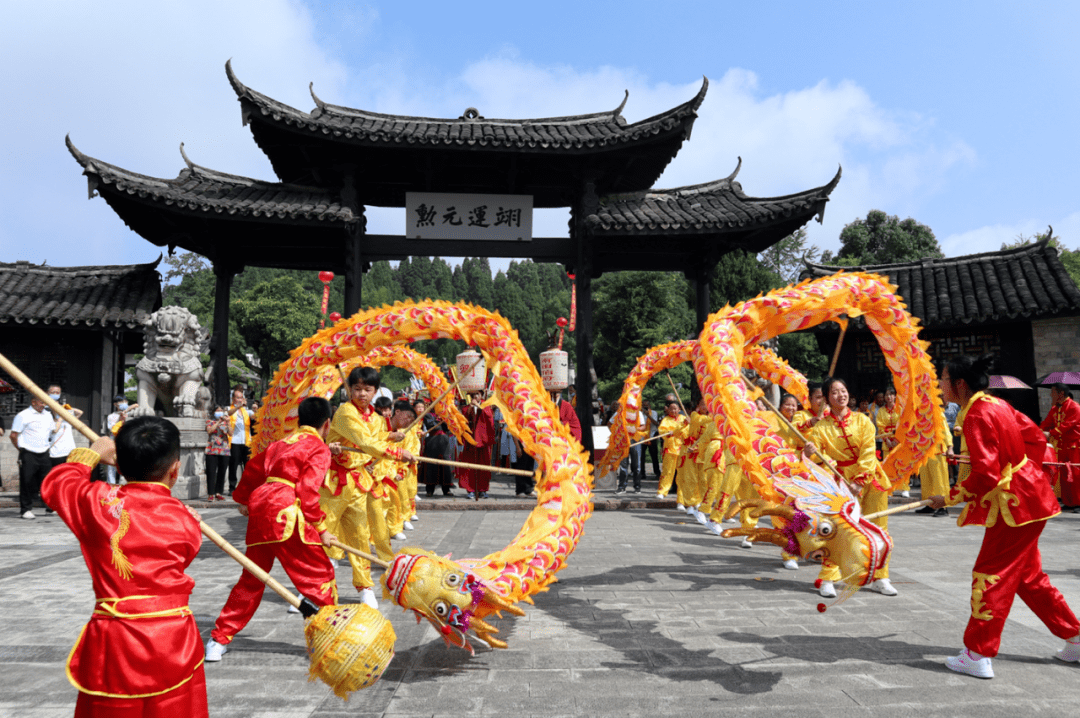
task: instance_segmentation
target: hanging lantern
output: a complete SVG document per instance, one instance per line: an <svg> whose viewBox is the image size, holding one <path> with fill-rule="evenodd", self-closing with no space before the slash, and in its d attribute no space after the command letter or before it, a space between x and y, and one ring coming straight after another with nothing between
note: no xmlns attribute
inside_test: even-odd
<svg viewBox="0 0 1080 718"><path fill-rule="evenodd" d="M329 283L333 280L335 276L333 272L327 271L321 271L318 276L321 282L325 284Z"/></svg>
<svg viewBox="0 0 1080 718"><path fill-rule="evenodd" d="M330 321L335 323L339 321L342 317L341 313L336 312L332 312L329 316Z"/></svg>
<svg viewBox="0 0 1080 718"><path fill-rule="evenodd" d="M569 387L568 368L568 353L558 348L552 348L540 353L540 366L541 376L544 387L547 391L561 391Z"/></svg>
<svg viewBox="0 0 1080 718"><path fill-rule="evenodd" d="M457 375L460 380L459 387L463 392L468 393L479 391L485 389L486 371L485 361L480 353L472 349L468 349L456 356Z"/></svg>

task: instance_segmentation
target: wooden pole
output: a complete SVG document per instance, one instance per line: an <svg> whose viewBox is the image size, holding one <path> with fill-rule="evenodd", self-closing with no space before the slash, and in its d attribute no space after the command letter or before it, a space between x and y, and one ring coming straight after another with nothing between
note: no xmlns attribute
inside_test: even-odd
<svg viewBox="0 0 1080 718"><path fill-rule="evenodd" d="M469 469L520 476L533 477L535 472L524 470L510 469L486 465L446 460L414 455L415 460L422 463L427 463L467 469ZM342 450L358 453L366 453L361 449L353 447L342 446Z"/></svg>
<svg viewBox="0 0 1080 718"><path fill-rule="evenodd" d="M672 435L675 432L666 432L662 434L657 434L656 436L644 439L630 444L628 447L629 448L643 444L649 443L654 440L664 438Z"/></svg>
<svg viewBox="0 0 1080 718"><path fill-rule="evenodd" d="M372 563L385 569L389 567L390 563L381 559L376 556L342 543L337 538L329 541L330 545L338 548L344 551L365 559Z"/></svg>
<svg viewBox="0 0 1080 718"><path fill-rule="evenodd" d="M829 470L844 483L853 488L857 489L860 488L850 482L838 470L815 446L814 453ZM761 398L769 409L792 431L801 436L801 432L770 402L762 396ZM743 379L749 388L754 389L754 387L744 376Z"/></svg>
<svg viewBox="0 0 1080 718"><path fill-rule="evenodd" d="M926 499L921 501L905 504L881 511L865 515L862 518L869 520L907 511L925 506L929 506L932 502L932 499Z"/></svg>
<svg viewBox="0 0 1080 718"><path fill-rule="evenodd" d="M301 608L304 603L304 599L293 594L265 571L260 568L246 556L230 544L210 526L200 519L200 529L203 534L251 573L277 593L294 607ZM92 442L97 441L100 436L50 397L2 354L0 354L0 367L20 383L33 395L44 402L60 417L82 433Z"/></svg>
<svg viewBox="0 0 1080 718"><path fill-rule="evenodd" d="M685 407L682 402L678 391L674 383L669 370L665 370L667 377L679 404L680 408L684 415L688 417L689 415L686 411Z"/></svg>
<svg viewBox="0 0 1080 718"><path fill-rule="evenodd" d="M846 321L841 327L841 332L840 332L830 365L828 376L830 377L834 376L835 369L837 364L842 345L846 333L847 325Z"/></svg>
<svg viewBox="0 0 1080 718"><path fill-rule="evenodd" d="M414 418L414 420L402 431L407 432L417 425L430 410L440 401L456 389L466 374L471 374L473 370L483 359L483 355L471 365L467 371L461 373L450 386L438 398L426 405L424 410Z"/></svg>

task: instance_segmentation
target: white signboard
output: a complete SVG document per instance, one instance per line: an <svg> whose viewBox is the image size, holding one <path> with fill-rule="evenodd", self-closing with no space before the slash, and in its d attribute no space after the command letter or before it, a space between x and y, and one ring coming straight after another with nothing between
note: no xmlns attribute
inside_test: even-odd
<svg viewBox="0 0 1080 718"><path fill-rule="evenodd" d="M406 237L422 239L451 239L527 241L532 239L532 195L459 194L445 193L408 193L406 195Z"/></svg>

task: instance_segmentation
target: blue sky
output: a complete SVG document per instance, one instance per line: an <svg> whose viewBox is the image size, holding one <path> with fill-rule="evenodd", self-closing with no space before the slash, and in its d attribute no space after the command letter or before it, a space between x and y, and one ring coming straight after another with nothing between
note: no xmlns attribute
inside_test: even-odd
<svg viewBox="0 0 1080 718"><path fill-rule="evenodd" d="M0 115L0 261L26 260L64 266L152 261L160 251L130 231L100 198L88 202L85 179L63 145L66 132L83 152L142 174L171 178L181 170L180 141L194 162L235 174L274 180L268 163L240 123L239 106L223 72L226 59L248 86L306 111L313 107L308 82L326 102L391 113L455 117L472 105L488 117L538 117L612 110L631 91L624 114L631 123L693 97L704 74L712 83L692 136L657 185L665 188L726 177L742 156L741 183L750 196L781 195L826 183L841 164L845 174L825 213L825 224L808 226L812 243L835 250L842 226L876 208L930 225L948 256L998 249L1003 242L1053 226L1067 247L1080 248L1080 208L1077 197L1080 66L1077 47L1080 3L914 2L904 4L833 2L740 3L702 2L391 3L256 1L106 2L43 2L14 4L0 32L0 83L5 109ZM369 232L401 233L402 211L371 209ZM565 213L550 211L538 215L536 234L565 233Z"/></svg>

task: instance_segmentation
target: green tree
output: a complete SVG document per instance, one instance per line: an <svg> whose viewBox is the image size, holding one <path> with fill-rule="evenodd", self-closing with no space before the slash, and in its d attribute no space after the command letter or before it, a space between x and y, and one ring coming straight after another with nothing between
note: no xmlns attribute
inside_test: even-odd
<svg viewBox="0 0 1080 718"><path fill-rule="evenodd" d="M487 309L493 309L493 279L488 258L484 257L477 258L464 258L462 262L463 275L467 283L467 291L466 300Z"/></svg>
<svg viewBox="0 0 1080 718"><path fill-rule="evenodd" d="M798 282L799 275L805 267L804 261L816 262L820 258L821 250L815 245L808 244L806 227L802 227L757 255L761 265L776 275L786 284Z"/></svg>
<svg viewBox="0 0 1080 718"><path fill-rule="evenodd" d="M180 279L211 268L209 263L203 256L193 252L184 251L174 254L170 253L164 257L163 261L166 270L163 274L164 283L169 284L175 279Z"/></svg>
<svg viewBox="0 0 1080 718"><path fill-rule="evenodd" d="M645 351L656 345L686 338L692 330L693 314L687 299L686 281L680 274L665 272L632 271L607 274L595 282L594 333L594 364L598 380L598 393L607 403L616 400L621 393L625 378ZM685 364L672 372L677 381L689 386L692 370ZM656 387L666 386L666 379L662 378L645 394L650 400L671 390Z"/></svg>
<svg viewBox="0 0 1080 718"><path fill-rule="evenodd" d="M284 276L260 283L245 292L232 304L231 311L239 333L257 356L261 365L260 372L264 380L268 380L293 349L318 328L319 304L317 298L295 278Z"/></svg>
<svg viewBox="0 0 1080 718"><path fill-rule="evenodd" d="M835 255L830 251L823 252L822 263L844 266L874 265L915 261L930 257L945 257L931 229L911 218L901 220L896 216L891 216L880 210L871 210L865 219L858 219L844 227L840 235L841 248Z"/></svg>

